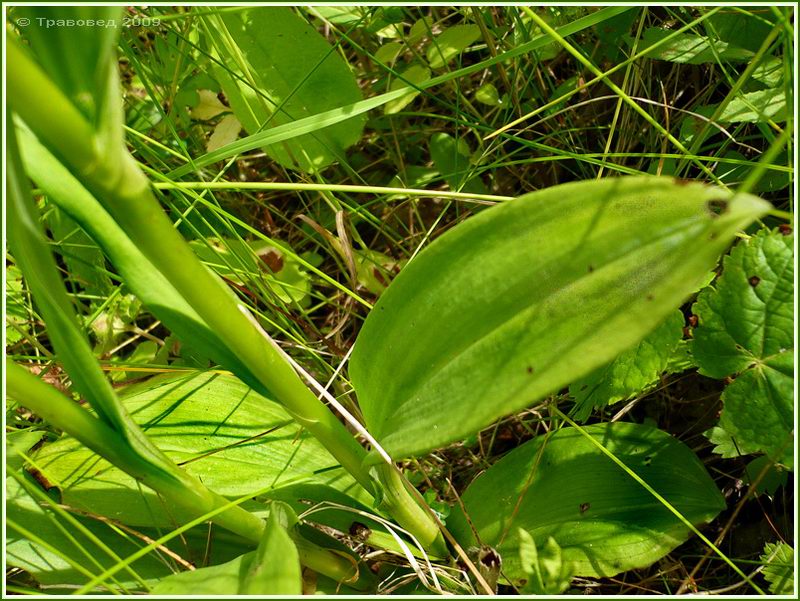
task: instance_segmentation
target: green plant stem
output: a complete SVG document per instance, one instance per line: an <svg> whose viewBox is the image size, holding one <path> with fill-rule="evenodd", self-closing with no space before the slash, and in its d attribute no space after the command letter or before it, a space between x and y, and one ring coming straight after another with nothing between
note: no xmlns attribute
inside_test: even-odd
<svg viewBox="0 0 800 601"><path fill-rule="evenodd" d="M259 382L268 393L281 403L294 418L314 435L355 479L370 493L377 496L376 483L364 466L366 451L337 418L309 389L286 359L285 355L228 287L199 261L187 243L174 228L152 193L149 182L131 155L123 148L105 148L106 155L96 153L105 146L94 134L76 139L68 137L75 131L91 131L87 124L81 124L83 118L77 111L65 112L62 120L47 121L47 129L43 129L40 113L49 110L38 100L41 90L30 85L49 81L38 66L12 41L7 46L16 48L13 61L9 62L9 90L13 90L9 101L31 130L53 150L104 207L140 250L190 304L213 331L219 332L229 348L249 371L247 379ZM431 527L436 528L435 522L422 509L410 522L406 504L395 502L389 510L397 508L402 518L401 525L421 540L430 540ZM58 89L51 85L48 89L57 105L69 104ZM403 486L390 492L390 497L409 495ZM408 505L417 503L409 496ZM117 77L113 69L108 76Z"/></svg>
<svg viewBox="0 0 800 601"><path fill-rule="evenodd" d="M168 474L162 465L160 469L154 469L154 465L127 445L120 443L118 434L107 425L61 393L9 359L6 359L7 394L54 426L67 432L83 444L136 479L159 493L169 502L186 514L192 516L205 514L228 504L228 500L209 490L200 481L173 465ZM216 515L214 521L225 528L253 542L259 542L264 528L263 520L235 505Z"/></svg>
<svg viewBox="0 0 800 601"><path fill-rule="evenodd" d="M406 489L406 485L399 469L392 465L380 464L374 469L383 487L383 494L382 505L396 519L399 524L411 532L423 548L427 549L437 557L442 558L449 554L442 534L438 526L415 500Z"/></svg>

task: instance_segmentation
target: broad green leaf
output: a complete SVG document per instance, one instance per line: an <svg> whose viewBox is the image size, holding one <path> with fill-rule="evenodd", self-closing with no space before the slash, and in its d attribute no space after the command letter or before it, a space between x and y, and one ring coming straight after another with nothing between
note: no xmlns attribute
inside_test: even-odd
<svg viewBox="0 0 800 601"><path fill-rule="evenodd" d="M763 229L754 236L738 244L723 262L723 272L714 285L701 292L693 308L700 322L694 332L693 353L701 373L717 378L736 375L735 381L726 388L722 397L724 407L719 426L730 434L742 447L750 451L758 449L768 454L781 453L775 458L790 466L792 462L791 434L794 428L793 411L793 358L794 354L793 297L793 236Z"/></svg>
<svg viewBox="0 0 800 601"><path fill-rule="evenodd" d="M669 178L635 177L566 184L533 193L483 211L442 236L422 252L402 270L371 311L356 342L349 370L368 429L395 459L421 453L465 437L502 416L529 405L597 369L644 338L697 288L737 232L770 207L759 199L693 183L685 184Z"/></svg>
<svg viewBox="0 0 800 601"><path fill-rule="evenodd" d="M790 595L794 593L794 554L793 547L783 542L776 543L766 543L762 554L760 558L764 565L763 574L765 578L770 584L769 591L776 595Z"/></svg>
<svg viewBox="0 0 800 601"><path fill-rule="evenodd" d="M447 183L451 190L485 194L487 191L481 180L470 173L471 165L468 146L463 138L457 140L448 134L442 132L432 135L429 144L431 157L436 168Z"/></svg>
<svg viewBox="0 0 800 601"><path fill-rule="evenodd" d="M297 517L289 507L279 502L273 502L271 506L269 520L263 537L248 568L240 582L238 594L249 595L255 594L286 595L300 595L302 591L301 567L297 548L286 530L292 528L297 521Z"/></svg>
<svg viewBox="0 0 800 601"><path fill-rule="evenodd" d="M561 549L553 537L549 537L541 550L538 549L532 536L524 530L520 529L518 533L520 544L519 549L521 566L527 577L527 581L520 591L521 594L529 595L558 595L564 592L569 586L575 571L574 563L563 561Z"/></svg>
<svg viewBox="0 0 800 601"><path fill-rule="evenodd" d="M575 398L574 419L583 421L588 418L593 407L600 408L629 398L647 390L657 383L661 374L668 369L671 360L682 338L684 319L681 311L675 311L660 325L637 345L625 351L609 364L570 385L570 394Z"/></svg>
<svg viewBox="0 0 800 601"><path fill-rule="evenodd" d="M448 527L462 545L473 544L472 524L482 543L496 548L503 560L503 575L518 586L527 575L519 556L519 529L527 531L540 550L551 536L561 549L563 563L573 563L578 576L610 576L626 570L648 566L688 539L689 530L679 519L576 429L564 428L548 436L540 436L514 449L472 482L461 497L470 522L457 510L448 521ZM724 500L701 463L688 447L663 431L644 425L616 422L589 426L584 429L664 497L693 524L709 521L724 507Z"/></svg>
<svg viewBox="0 0 800 601"><path fill-rule="evenodd" d="M418 64L414 64L409 67L400 73L400 77L394 80L389 87L390 91L397 91L409 87L419 86L430 79L431 72L428 68ZM384 107L384 114L394 114L401 111L416 98L420 91L416 89L410 89L407 93L399 97L389 100Z"/></svg>
<svg viewBox="0 0 800 601"><path fill-rule="evenodd" d="M443 67L463 51L480 38L480 28L476 25L467 24L469 25L457 25L449 27L431 41L427 51L427 58L431 69L438 69Z"/></svg>
<svg viewBox="0 0 800 601"><path fill-rule="evenodd" d="M278 405L255 393L233 376L208 372L191 372L157 377L129 388L121 395L126 408L154 443L172 459L214 491L233 499L272 486L277 490L287 487L303 491L307 498L340 502L349 498L369 508L371 501L319 443L309 435ZM171 526L185 516L176 515L150 490L139 486L134 479L95 455L70 437L42 447L35 457L37 467L50 482L61 489L63 502L77 508L113 518L134 526Z"/></svg>
<svg viewBox="0 0 800 601"><path fill-rule="evenodd" d="M224 66L215 65L214 72L227 97L236 116L249 134L255 134L268 127L289 123L361 100L361 92L353 73L335 49L312 27L289 7L258 7L242 11L228 12L207 20L207 31ZM267 154L285 167L308 172L316 172L342 157L345 149L359 140L365 120L361 115L288 141L283 144L265 146Z"/></svg>
<svg viewBox="0 0 800 601"><path fill-rule="evenodd" d="M731 46L725 42L708 37L684 33L660 44L646 55L649 58L679 63L692 64L715 63L720 60L740 62L749 60L754 55L751 51ZM675 33L666 29L650 28L645 30L639 43L639 48L648 48Z"/></svg>
<svg viewBox="0 0 800 601"><path fill-rule="evenodd" d="M719 117L719 121L723 123L758 122L769 120L780 122L787 119L787 101L784 89L779 87L741 94L731 101Z"/></svg>

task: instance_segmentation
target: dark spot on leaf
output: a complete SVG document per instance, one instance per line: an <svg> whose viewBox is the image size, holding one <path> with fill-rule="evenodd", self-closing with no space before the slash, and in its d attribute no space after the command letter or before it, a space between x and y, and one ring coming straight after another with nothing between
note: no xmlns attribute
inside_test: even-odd
<svg viewBox="0 0 800 601"><path fill-rule="evenodd" d="M728 202L724 200L720 199L713 199L706 202L706 208L709 212L714 218L726 212L728 208Z"/></svg>
<svg viewBox="0 0 800 601"><path fill-rule="evenodd" d="M520 586L523 586L527 584L528 580L526 579L521 579L518 581Z"/></svg>
<svg viewBox="0 0 800 601"><path fill-rule="evenodd" d="M581 386L580 391L583 391L587 389L588 388L588 384L583 384L585 385Z"/></svg>
<svg viewBox="0 0 800 601"><path fill-rule="evenodd" d="M643 462L643 463L645 466L649 466L652 462L653 457L650 455L648 456L646 456Z"/></svg>
<svg viewBox="0 0 800 601"><path fill-rule="evenodd" d="M743 349L742 345L738 344L735 344L735 348L738 350L742 350Z"/></svg>
<svg viewBox="0 0 800 601"><path fill-rule="evenodd" d="M532 366L528 366L526 369L526 370L528 374L532 374L534 370Z"/></svg>
<svg viewBox="0 0 800 601"><path fill-rule="evenodd" d="M713 240L717 238L718 235L717 232L712 232L709 236L709 240Z"/></svg>
<svg viewBox="0 0 800 601"><path fill-rule="evenodd" d="M747 368L750 369L754 369L757 365L756 363L750 363Z"/></svg>
<svg viewBox="0 0 800 601"><path fill-rule="evenodd" d="M679 186L686 186L692 183L693 183L692 180L677 178L675 180L675 184Z"/></svg>
<svg viewBox="0 0 800 601"><path fill-rule="evenodd" d="M284 263L282 253L276 249L270 248L265 250L258 255L261 260L266 266L270 272L275 273L280 272L283 268Z"/></svg>
<svg viewBox="0 0 800 601"><path fill-rule="evenodd" d="M646 296L646 300L649 301L650 301L654 300L654 296L651 294L647 294Z"/></svg>
<svg viewBox="0 0 800 601"><path fill-rule="evenodd" d="M588 264L588 272L591 273L594 271L594 266L590 264L589 266Z"/></svg>
<svg viewBox="0 0 800 601"><path fill-rule="evenodd" d="M589 502L585 502L580 505L580 513L583 514L587 512L585 511L588 511L590 507L590 503Z"/></svg>
<svg viewBox="0 0 800 601"><path fill-rule="evenodd" d="M760 277L753 275L748 280L749 284L753 287L755 287L761 282Z"/></svg>
<svg viewBox="0 0 800 601"><path fill-rule="evenodd" d="M793 230L792 226L789 224L784 224L786 223L778 225L778 229L779 231L782 235L787 236L792 234Z"/></svg>

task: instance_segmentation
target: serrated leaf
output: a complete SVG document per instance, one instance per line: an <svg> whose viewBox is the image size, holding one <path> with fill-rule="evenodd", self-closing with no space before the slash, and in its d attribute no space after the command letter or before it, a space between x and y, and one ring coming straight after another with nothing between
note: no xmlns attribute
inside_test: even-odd
<svg viewBox="0 0 800 601"><path fill-rule="evenodd" d="M180 374L160 376L129 388L121 395L125 406L155 444L173 460L216 492L232 498L247 495L272 485L276 491L284 487L305 485L307 493L327 494L325 489L333 489L337 502L342 502L341 492L369 506L371 501L320 444L300 427L280 406L255 393L233 376L206 372L189 372ZM36 455L36 466L47 479L61 490L63 501L73 507L113 518L134 526L172 526L177 519L155 494L69 437L42 447Z"/></svg>
<svg viewBox="0 0 800 601"><path fill-rule="evenodd" d="M444 31L433 39L427 51L427 58L431 69L438 69L443 67L474 42L480 38L480 28L476 25L467 24L469 25L457 25L449 27Z"/></svg>
<svg viewBox="0 0 800 601"><path fill-rule="evenodd" d="M575 428L563 428L549 436L540 436L516 448L476 478L461 496L469 521L455 508L447 526L462 545L474 545L472 527L476 530L481 542L496 548L503 560L503 574L516 586L526 579L526 572L519 557L519 528L528 531L540 550L551 536L561 548L562 562L574 563L577 576L610 576L626 570L650 565L686 540L691 532L681 521ZM662 495L690 522L696 524L713 519L726 504L702 464L687 446L657 428L630 423L616 422L589 426L583 429Z"/></svg>
<svg viewBox="0 0 800 601"><path fill-rule="evenodd" d="M684 321L681 311L675 311L660 325L637 345L621 354L609 364L570 385L570 394L576 399L573 411L574 420L584 421L588 418L593 407L600 408L629 398L647 390L657 383L661 374L668 369L671 360L682 338Z"/></svg>
<svg viewBox="0 0 800 601"><path fill-rule="evenodd" d="M723 123L756 122L763 122L769 120L780 122L785 120L787 116L787 101L785 91L781 86L764 90L741 94L733 99L724 109L718 120Z"/></svg>
<svg viewBox="0 0 800 601"><path fill-rule="evenodd" d="M711 443L715 445L713 452L724 458L734 458L758 452L758 447L754 446L748 446L734 439L732 435L723 428L719 426L715 426L704 434Z"/></svg>
<svg viewBox="0 0 800 601"><path fill-rule="evenodd" d="M284 124L289 123L361 100L361 92L354 75L345 61L316 30L289 7L262 6L210 17L206 29L224 66L214 65L214 72L242 126L250 135ZM347 120L277 144L266 146L265 152L283 166L308 172L316 172L342 157L345 149L360 139L365 121L364 116L355 116Z"/></svg>
<svg viewBox="0 0 800 601"><path fill-rule="evenodd" d="M398 459L462 439L508 413L523 408L593 371L642 339L693 292L716 262L736 232L769 207L761 200L695 184L680 185L670 178L635 177L583 182L552 187L485 210L452 229L416 256L398 275L370 312L358 337L350 363L350 373L367 426L388 453Z"/></svg>
<svg viewBox="0 0 800 601"><path fill-rule="evenodd" d="M744 448L761 450L769 454L779 453L778 460L791 465L792 449L790 441L793 428L793 329L793 236L785 236L777 231L763 229L750 239L740 242L724 260L722 274L713 286L701 291L693 310L700 323L694 331L693 354L701 373L718 379L738 374L735 381L726 388L722 397L724 408L719 425Z"/></svg>
<svg viewBox="0 0 800 601"><path fill-rule="evenodd" d="M763 574L765 578L770 584L769 589L771 593L778 595L790 595L794 593L794 552L792 547L782 542L776 543L766 543L762 554L760 558L764 565Z"/></svg>

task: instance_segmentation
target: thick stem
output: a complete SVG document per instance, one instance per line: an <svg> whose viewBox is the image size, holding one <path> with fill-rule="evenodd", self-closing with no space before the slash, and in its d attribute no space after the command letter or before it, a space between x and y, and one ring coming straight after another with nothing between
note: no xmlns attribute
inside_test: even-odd
<svg viewBox="0 0 800 601"><path fill-rule="evenodd" d="M381 507L396 519L398 524L414 535L420 545L438 558L448 557L448 551L441 532L437 524L431 517L428 510L420 506L407 489L406 484L398 469L394 465L381 464L374 469L382 486L383 496Z"/></svg>
<svg viewBox="0 0 800 601"><path fill-rule="evenodd" d="M9 90L14 108L34 133L54 151L84 185L100 202L146 257L173 285L211 329L223 335L226 345L249 372L241 375L246 381L260 384L261 389L283 405L299 423L309 430L368 492L375 494L377 484L364 464L366 451L337 418L309 389L278 349L276 343L263 331L250 313L225 284L201 263L187 243L175 229L153 194L148 180L124 146L108 148L109 140L97 140L96 135L74 139L75 132L87 130L82 117L76 110L69 111L70 103L50 81L48 89L58 106L64 105L62 120L46 120L46 129L42 124L41 113L50 110L39 101L41 90L29 87L32 80L45 86L49 79L21 49L16 48ZM397 520L423 543L435 540L431 533L437 525L416 503L404 486L397 486L388 492L391 503L386 509L403 517Z"/></svg>

